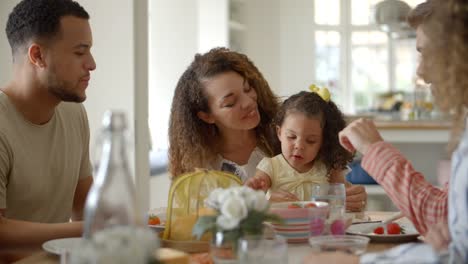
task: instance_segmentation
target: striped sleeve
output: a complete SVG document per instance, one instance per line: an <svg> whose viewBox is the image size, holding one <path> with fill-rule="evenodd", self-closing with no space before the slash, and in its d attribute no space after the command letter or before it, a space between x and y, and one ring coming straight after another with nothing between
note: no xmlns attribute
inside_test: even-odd
<svg viewBox="0 0 468 264"><path fill-rule="evenodd" d="M414 170L412 164L394 147L390 144L385 142L377 142L371 146L362 161L362 167L366 171L380 184L394 203L413 223L420 234L425 235L431 225L435 224L442 221L447 221L448 209L448 184L445 185L443 189L438 188L427 182L422 174Z"/></svg>

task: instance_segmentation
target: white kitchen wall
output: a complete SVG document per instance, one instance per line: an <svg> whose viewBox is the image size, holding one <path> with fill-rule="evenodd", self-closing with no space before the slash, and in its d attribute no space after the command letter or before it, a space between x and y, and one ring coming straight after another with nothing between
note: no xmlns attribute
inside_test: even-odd
<svg viewBox="0 0 468 264"><path fill-rule="evenodd" d="M12 75L12 63L11 50L8 41L6 37L5 29L8 16L12 9L17 4L18 0L2 0L0 3L0 26L1 30L0 35L0 86L4 86L10 79Z"/></svg>
<svg viewBox="0 0 468 264"><path fill-rule="evenodd" d="M154 149L165 149L168 145L168 124L173 94L178 80L189 64L198 50L198 16L197 1L175 0L151 0L149 8L150 10L149 28L150 34L150 53L149 62L150 66L149 105L149 117L152 143ZM170 184L169 176L166 173L150 178L150 208L166 206L168 193Z"/></svg>
<svg viewBox="0 0 468 264"><path fill-rule="evenodd" d="M129 128L129 140L133 140L134 130L134 126L133 122L134 118L134 72L133 39L134 35L133 28L133 0L113 0L111 5L108 1L82 0L77 1L91 14L90 23L92 28L94 45L92 51L97 64L97 68L92 74L91 81L87 93L88 97L84 104L88 112L88 116L91 130L91 150L94 151L96 138L98 136L101 125L101 119L105 110L110 109L117 109L126 111ZM129 158L134 157L130 153ZM133 164L133 160L129 163Z"/></svg>
<svg viewBox="0 0 468 264"><path fill-rule="evenodd" d="M170 1L166 0L150 0L150 20L149 24L150 36L150 54L149 62L150 66L149 111L150 126L153 146L156 148L167 148L168 144L167 137L167 133L171 103L176 84L180 76L192 60L195 54L198 50L197 1L175 0Z"/></svg>
<svg viewBox="0 0 468 264"><path fill-rule="evenodd" d="M279 53L281 53L281 41L280 22L280 0L255 0L246 2L245 15L246 33L245 42L245 52L262 73L272 89L276 92L280 92L281 82L281 66Z"/></svg>

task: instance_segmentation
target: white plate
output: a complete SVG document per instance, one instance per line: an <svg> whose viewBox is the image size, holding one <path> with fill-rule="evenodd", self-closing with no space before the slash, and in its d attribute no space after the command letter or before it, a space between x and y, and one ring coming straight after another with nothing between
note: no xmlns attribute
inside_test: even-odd
<svg viewBox="0 0 468 264"><path fill-rule="evenodd" d="M413 241L417 240L417 237L420 235L413 225L409 223L399 223L403 228L405 230L405 234L392 235L388 235L382 234L382 235L371 233L364 233L361 231L367 229L370 227L375 226L375 223L358 223L350 226L346 231L347 234L358 235L369 237L372 241L376 242L393 243L397 243Z"/></svg>
<svg viewBox="0 0 468 264"><path fill-rule="evenodd" d="M158 216L162 222L165 222L166 220L166 213L167 207L161 207L159 208L154 208L150 210L147 212L148 216L148 217L152 215Z"/></svg>
<svg viewBox="0 0 468 264"><path fill-rule="evenodd" d="M50 240L42 244L42 248L46 251L55 254L59 255L63 253L72 251L75 248L83 241L83 238L79 237L75 237L77 238L66 238Z"/></svg>
<svg viewBox="0 0 468 264"><path fill-rule="evenodd" d="M160 219L161 223L162 224L156 225L148 225L148 227L155 231L159 233L164 231L165 227L166 217L166 212L167 208L165 207L161 207L159 208L155 208L148 211L148 217L153 215L158 217Z"/></svg>
<svg viewBox="0 0 468 264"><path fill-rule="evenodd" d="M346 217L347 219L350 218L352 219L352 223L354 223L365 222L370 221L370 217L363 212L346 212Z"/></svg>
<svg viewBox="0 0 468 264"><path fill-rule="evenodd" d="M164 232L165 228L165 225L149 225L147 226L156 232L159 233Z"/></svg>

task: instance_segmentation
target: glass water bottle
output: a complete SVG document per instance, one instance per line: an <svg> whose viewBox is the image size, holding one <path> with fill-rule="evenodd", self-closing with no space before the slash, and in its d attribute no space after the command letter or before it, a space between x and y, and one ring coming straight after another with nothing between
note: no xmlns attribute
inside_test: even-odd
<svg viewBox="0 0 468 264"><path fill-rule="evenodd" d="M92 186L89 192L86 202L84 216L84 228L83 237L90 239L95 232L105 228L117 226L121 225L126 226L135 226L138 222L138 218L135 187L129 169L126 155L127 151L127 147L125 137L125 131L127 126L124 112L108 111L104 114L103 123L103 138L101 156L97 173Z"/></svg>

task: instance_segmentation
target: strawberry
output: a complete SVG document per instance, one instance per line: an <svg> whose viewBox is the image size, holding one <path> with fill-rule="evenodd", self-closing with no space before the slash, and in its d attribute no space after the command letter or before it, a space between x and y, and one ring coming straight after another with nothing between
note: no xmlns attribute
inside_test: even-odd
<svg viewBox="0 0 468 264"><path fill-rule="evenodd" d="M375 228L373 232L376 234L384 234L384 228L382 227L378 227L376 228Z"/></svg>
<svg viewBox="0 0 468 264"><path fill-rule="evenodd" d="M344 235L345 233L345 225L344 221L340 219L337 219L333 221L330 227L330 230L333 235Z"/></svg>
<svg viewBox="0 0 468 264"><path fill-rule="evenodd" d="M319 218L315 218L310 221L309 229L310 233L310 236L316 236L322 234L323 231L325 226L325 222L323 219Z"/></svg>
<svg viewBox="0 0 468 264"><path fill-rule="evenodd" d="M148 225L160 225L161 223L161 222L158 216L152 215L153 216L149 216L148 223Z"/></svg>
<svg viewBox="0 0 468 264"><path fill-rule="evenodd" d="M393 234L393 235L397 234L401 234L401 230L402 230L399 224L395 223L391 223L387 224L387 233L389 234Z"/></svg>
<svg viewBox="0 0 468 264"><path fill-rule="evenodd" d="M301 208L303 207L299 204L297 203L293 203L288 205L288 209L294 209Z"/></svg>
<svg viewBox="0 0 468 264"><path fill-rule="evenodd" d="M317 206L313 203L307 203L305 206L305 208L314 208Z"/></svg>

